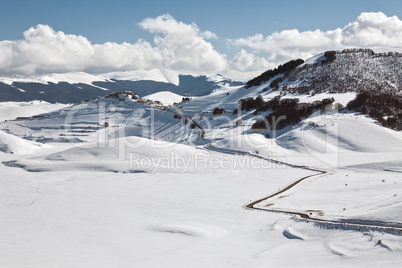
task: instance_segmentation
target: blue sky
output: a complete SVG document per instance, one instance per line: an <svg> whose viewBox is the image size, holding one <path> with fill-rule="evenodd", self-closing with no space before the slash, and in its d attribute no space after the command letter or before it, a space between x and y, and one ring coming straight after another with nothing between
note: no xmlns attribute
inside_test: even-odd
<svg viewBox="0 0 402 268"><path fill-rule="evenodd" d="M107 1L103 0L95 1L75 0L65 1L43 0L1 0L0 31L0 40L19 40L24 39L23 32L34 26L41 24L50 26L55 31L61 31L66 34L81 35L85 37L93 44L102 44L109 41L119 43L126 42L134 44L140 39L144 39L153 45L153 37L164 33L145 29L138 24L147 18L154 18L169 13L175 21L187 24L195 23L201 31L211 31L219 38L208 40L215 50L225 56L229 62L234 57L243 49L243 56L252 57L244 52L251 53L256 56L266 57L259 62L260 69L274 65L290 57L284 52L279 56L263 49L262 45L250 40L257 34L261 34L263 38L268 38L274 33L292 29L296 29L300 32L319 30L325 32L341 28L354 21L364 12L382 12L388 17L396 16L402 19L402 1L398 0L375 1L371 0L328 1L308 0L304 1L288 0L275 1L249 0L213 1L209 0L197 1L165 1L139 0L133 1L121 0ZM310 54L315 52L327 46L321 46L315 50L309 50ZM248 38L249 43L240 41ZM241 40L238 42L230 42L230 40ZM301 57L309 54L301 53ZM360 42L355 42L358 47Z"/></svg>
<svg viewBox="0 0 402 268"><path fill-rule="evenodd" d="M153 0L107 0L90 1L80 0L59 1L51 0L1 0L0 31L0 40L21 39L23 31L38 24L46 24L57 30L85 36L93 43L103 43L108 41L121 42L134 42L141 38L151 38L150 34L139 28L137 24L147 17L154 17L168 13L178 20L188 23L195 22L202 30L209 30L217 34L221 38L239 38L259 33L266 35L276 31L296 28L302 31L319 29L324 30L329 30L344 26L355 19L363 12L376 12L381 11L389 16L396 15L402 19L402 0L377 0L319 1L283 0L279 1L255 0L217 0L189 1L177 0L173 1Z"/></svg>

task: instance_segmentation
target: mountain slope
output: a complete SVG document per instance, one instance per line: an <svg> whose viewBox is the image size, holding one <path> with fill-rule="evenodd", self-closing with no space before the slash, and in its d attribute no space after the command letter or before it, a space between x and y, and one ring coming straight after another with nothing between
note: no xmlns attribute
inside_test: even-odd
<svg viewBox="0 0 402 268"><path fill-rule="evenodd" d="M53 103L76 103L86 99L90 99L102 96L114 91L131 91L143 96L163 91L170 91L176 94L184 96L198 96L207 95L227 83L239 85L241 83L223 79L222 78L190 75L182 75L176 72L165 70L153 70L149 71L142 71L115 73L106 74L98 76L82 73L75 73L55 74L33 77L0 77L0 102L9 101L19 102L24 101L41 100Z"/></svg>

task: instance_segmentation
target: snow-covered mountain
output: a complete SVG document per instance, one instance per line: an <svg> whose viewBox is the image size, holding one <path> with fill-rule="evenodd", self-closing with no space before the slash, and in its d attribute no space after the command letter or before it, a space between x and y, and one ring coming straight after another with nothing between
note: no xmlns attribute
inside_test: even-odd
<svg viewBox="0 0 402 268"><path fill-rule="evenodd" d="M221 76L212 76L208 77L203 75L181 74L175 71L154 69L149 71L116 72L98 75L93 75L81 72L77 73L68 73L26 77L19 76L7 77L0 77L0 102L9 101L19 102L24 101L42 100L53 103L76 103L82 100L103 96L109 92L116 91L130 91L135 92L141 96L152 94L162 91L170 91L176 94L184 96L197 96L206 95L226 84L240 85L241 83L222 78Z"/></svg>

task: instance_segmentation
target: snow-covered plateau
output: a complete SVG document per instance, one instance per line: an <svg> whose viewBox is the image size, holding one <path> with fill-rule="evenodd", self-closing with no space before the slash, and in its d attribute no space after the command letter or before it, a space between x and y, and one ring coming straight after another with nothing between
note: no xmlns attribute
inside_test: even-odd
<svg viewBox="0 0 402 268"><path fill-rule="evenodd" d="M352 90L340 91L319 89L313 94L295 90L311 72L306 65L314 66L322 54L298 67L301 73L291 73L279 83L279 89L271 89L269 84L281 75L249 88L224 82L208 94L195 96L162 91L142 96L126 91L105 94L78 104L53 104L45 102L0 102L0 242L0 267L400 267L402 257L402 132L385 127L370 116L343 108L359 93ZM273 110L240 109L239 100L258 97L267 102L279 96L281 100L297 99L302 107L330 98L335 99L323 109L314 109L309 117L275 131L254 131L252 125L270 114ZM165 73L167 81L177 83L172 73ZM155 77L161 73L153 71L150 76L144 73L141 77ZM397 79L388 85L395 87Z"/></svg>

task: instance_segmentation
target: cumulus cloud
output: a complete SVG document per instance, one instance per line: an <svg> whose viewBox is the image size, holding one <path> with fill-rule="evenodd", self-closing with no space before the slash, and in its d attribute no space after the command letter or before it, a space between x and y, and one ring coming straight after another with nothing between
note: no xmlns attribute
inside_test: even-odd
<svg viewBox="0 0 402 268"><path fill-rule="evenodd" d="M388 48L397 51L402 51L402 22L397 16L389 17L381 12L376 13L362 13L355 22L350 23L343 28L327 31L318 30L301 32L296 29L277 32L265 37L260 34L234 40L229 40L230 43L238 46L252 49L256 52L266 52L269 62L277 64L295 58L308 58L318 53L328 50L339 49L353 47L370 48L383 50Z"/></svg>
<svg viewBox="0 0 402 268"><path fill-rule="evenodd" d="M15 41L0 41L0 74L39 74L53 72L83 71L92 72L105 72L123 70L131 70L159 68L166 68L186 72L215 73L226 69L228 63L225 55L219 54L208 40L218 38L215 34L209 31L201 32L196 24L188 24L177 21L170 15L165 15L154 18L147 18L138 25L144 29L155 34L153 43L141 40L133 44L108 42L104 44L93 44L85 37L53 30L49 25L38 25L24 32L24 39Z"/></svg>
<svg viewBox="0 0 402 268"><path fill-rule="evenodd" d="M65 69L70 70L81 69L86 67L90 59L90 57L94 55L94 49L90 42L84 36L69 35L62 32L56 32L47 25L40 25L35 28L31 28L24 33L25 40L21 42L17 42L15 47L19 52L15 54L18 60L17 63L21 63L21 67L29 72L33 72L37 71L42 72L47 72L54 69L59 70Z"/></svg>
<svg viewBox="0 0 402 268"><path fill-rule="evenodd" d="M387 17L382 11L377 13L362 13L355 22L350 23L342 29L342 44L350 46L379 47L392 47L401 50L402 48L402 21L397 16Z"/></svg>
<svg viewBox="0 0 402 268"><path fill-rule="evenodd" d="M159 35L155 36L154 41L157 50L159 50L165 58L169 58L168 67L177 70L191 70L195 71L218 70L223 70L227 68L227 64L226 57L215 50L211 43L206 41L206 39L216 38L216 35L208 31L204 32L200 31L196 24L187 24L176 21L171 15L165 15L155 18L147 18L139 24L144 29L152 33L162 33L163 37Z"/></svg>
<svg viewBox="0 0 402 268"><path fill-rule="evenodd" d="M0 41L0 75L19 74L39 74L55 72L84 71L92 73L99 73L115 71L140 70L147 70L155 68L170 69L183 72L204 73L222 73L234 78L251 78L256 74L295 58L308 58L316 54L327 50L340 49L351 47L363 47L372 48L376 51L387 50L402 51L402 22L397 16L389 17L380 12L377 13L362 13L355 21L348 24L344 27L328 31L317 30L313 31L300 31L296 29L286 30L266 36L260 34L228 41L240 51L230 59L224 54L218 52L213 46L211 42L219 37L209 31L202 31L195 23L189 24L175 20L171 15L167 14L153 18L147 18L139 23L139 27L155 35L151 43L142 39L134 43L119 43L109 42L102 44L92 44L86 37L53 30L49 25L38 25L25 31L23 40L11 41Z"/></svg>
<svg viewBox="0 0 402 268"><path fill-rule="evenodd" d="M268 60L262 57L258 57L254 54L250 53L243 49L241 49L234 57L231 61L231 67L235 69L236 70L243 71L247 71L251 69L265 69L269 68L274 67Z"/></svg>

